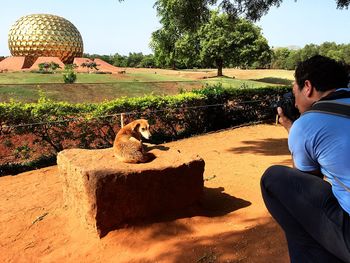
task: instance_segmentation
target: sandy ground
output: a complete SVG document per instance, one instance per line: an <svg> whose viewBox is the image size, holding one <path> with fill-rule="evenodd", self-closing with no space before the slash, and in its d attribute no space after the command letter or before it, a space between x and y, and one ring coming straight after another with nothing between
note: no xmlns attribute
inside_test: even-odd
<svg viewBox="0 0 350 263"><path fill-rule="evenodd" d="M205 160L205 188L201 213L187 215L174 215L170 217L160 217L152 222L113 231L101 239L84 227L69 209L63 205L62 186L57 167L54 166L13 176L0 177L0 262L201 262L260 262L279 263L288 262L288 253L284 236L281 230L268 214L261 197L259 182L261 175L267 167L273 164L292 165L287 147L287 133L281 126L269 125L257 125L218 132L166 144L182 151L189 151L197 153Z"/></svg>

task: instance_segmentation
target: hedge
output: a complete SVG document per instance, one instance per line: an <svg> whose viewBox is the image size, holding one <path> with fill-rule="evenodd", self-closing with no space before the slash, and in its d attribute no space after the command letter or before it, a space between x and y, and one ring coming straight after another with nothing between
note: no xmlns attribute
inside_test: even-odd
<svg viewBox="0 0 350 263"><path fill-rule="evenodd" d="M42 166L43 160L52 160L58 152L64 149L76 147L90 149L111 147L117 132L120 128L120 113L125 113L125 123L140 118L147 118L151 124L152 138L151 143L161 143L194 135L247 123L270 120L275 116L269 105L285 92L290 91L289 87L245 88L239 89L223 88L220 84L171 96L155 96L151 95L134 98L122 98L97 104L71 104L63 102L57 102L41 97L37 103L24 103L18 102L0 103L0 160L0 175L16 173L16 170L24 171L22 166L34 168Z"/></svg>

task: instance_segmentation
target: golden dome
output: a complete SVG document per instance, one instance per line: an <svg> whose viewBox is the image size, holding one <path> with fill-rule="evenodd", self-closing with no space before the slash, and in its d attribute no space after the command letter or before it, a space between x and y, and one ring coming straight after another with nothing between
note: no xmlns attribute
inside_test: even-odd
<svg viewBox="0 0 350 263"><path fill-rule="evenodd" d="M35 14L22 17L10 28L8 42L10 51L13 56L24 56L33 64L38 57L59 57L63 63L72 63L75 57L82 57L83 53L83 43L81 35L75 26L67 20L58 16L46 14Z"/></svg>

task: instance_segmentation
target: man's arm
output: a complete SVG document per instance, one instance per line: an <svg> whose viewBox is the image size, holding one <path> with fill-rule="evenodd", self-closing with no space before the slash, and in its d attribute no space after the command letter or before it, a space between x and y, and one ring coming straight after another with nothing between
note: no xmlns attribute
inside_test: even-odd
<svg viewBox="0 0 350 263"><path fill-rule="evenodd" d="M292 121L284 115L283 111L281 107L278 107L277 110L279 117L279 122L287 131L289 134L289 131L292 125Z"/></svg>

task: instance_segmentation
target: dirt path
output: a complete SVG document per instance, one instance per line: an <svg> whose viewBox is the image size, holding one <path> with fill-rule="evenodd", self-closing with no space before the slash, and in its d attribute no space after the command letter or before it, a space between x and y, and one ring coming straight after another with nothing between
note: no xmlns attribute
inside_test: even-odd
<svg viewBox="0 0 350 263"><path fill-rule="evenodd" d="M279 263L288 262L288 254L285 240L282 231L271 218L263 203L260 192L259 181L262 173L269 165L276 164L291 165L287 144L287 134L282 127L271 125L257 125L219 132L174 142L166 145L184 151L197 152L205 161L205 191L202 211L188 211L182 215L176 215L166 218L159 218L153 222L140 226L132 226L111 232L101 240L82 226L63 204L61 185L57 167L55 166L21 174L13 177L9 176L0 178L0 262L201 262L260 262Z"/></svg>

